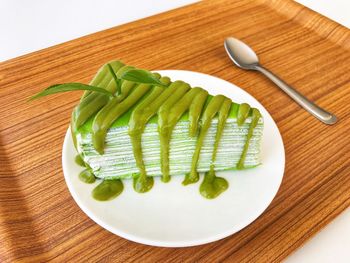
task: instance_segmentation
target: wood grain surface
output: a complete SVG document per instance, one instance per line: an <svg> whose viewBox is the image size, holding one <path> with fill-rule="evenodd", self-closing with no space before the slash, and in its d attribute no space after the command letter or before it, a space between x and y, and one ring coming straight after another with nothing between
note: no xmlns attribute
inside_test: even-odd
<svg viewBox="0 0 350 263"><path fill-rule="evenodd" d="M350 205L350 164L349 159L350 129L350 35L349 30L292 1L218 1L205 1L84 37L4 62L0 64L0 236L0 262L43 262L51 260L58 262L94 262L98 261L129 262L269 262L280 261L297 248ZM253 223L235 235L207 245L185 248L160 248L133 243L110 233L93 222L81 211L72 198L64 181L61 165L61 153L64 135L69 124L71 109L79 101L80 92L55 95L30 103L25 102L28 97L51 84L67 82L88 82L103 63L115 59L121 59L129 64L150 69L182 69L203 72L228 80L249 92L265 106L277 123L284 141L286 153L286 168L282 186L269 208ZM334 126L326 126L307 113L266 79L257 73L244 71L233 66L223 49L223 40L228 36L234 36L245 41L257 51L263 64L320 105L338 116L340 121Z"/></svg>

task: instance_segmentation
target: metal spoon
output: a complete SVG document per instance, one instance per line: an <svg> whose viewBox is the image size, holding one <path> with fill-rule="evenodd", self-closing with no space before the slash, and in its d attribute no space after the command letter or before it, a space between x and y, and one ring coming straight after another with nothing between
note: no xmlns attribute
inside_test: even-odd
<svg viewBox="0 0 350 263"><path fill-rule="evenodd" d="M304 96L297 91L274 74L259 64L259 60L255 52L247 45L243 42L239 40L232 37L228 37L224 42L225 49L232 61L239 67L243 69L251 70L255 70L260 72L268 78L286 93L293 99L302 107L310 113L315 117L326 124L330 125L336 123L337 119L336 116L326 111L314 103L309 100Z"/></svg>

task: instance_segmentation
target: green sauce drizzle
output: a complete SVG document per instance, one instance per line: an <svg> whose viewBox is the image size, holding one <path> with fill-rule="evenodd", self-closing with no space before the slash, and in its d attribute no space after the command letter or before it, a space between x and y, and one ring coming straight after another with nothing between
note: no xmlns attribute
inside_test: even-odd
<svg viewBox="0 0 350 263"><path fill-rule="evenodd" d="M169 170L169 146L173 127L169 122L169 114L172 108L177 101L179 101L190 88L188 84L181 81L177 81L173 83L178 86L174 89L173 87L174 91L160 107L158 111L158 127L160 139L161 161L162 181L167 183L170 179Z"/></svg>
<svg viewBox="0 0 350 263"><path fill-rule="evenodd" d="M122 192L124 188L123 184L121 180L104 180L97 186L93 189L92 194L93 198L99 201L105 201L110 200L115 198Z"/></svg>
<svg viewBox="0 0 350 263"><path fill-rule="evenodd" d="M192 88L195 89L199 89L195 92L193 92L195 97L191 97L191 95L189 95L188 99L192 102L186 102L189 104L185 105L185 108L188 108L188 105L190 105L189 112L189 122L190 120L189 133L190 137L195 137L198 133L198 126L199 120L201 116L203 108L208 97L208 93L207 91L200 88Z"/></svg>
<svg viewBox="0 0 350 263"><path fill-rule="evenodd" d="M176 125L178 121L187 110L191 110L191 106L195 104L196 111L192 109L189 114L190 116L190 128L195 135L197 127L193 122L199 119L199 115L201 114L202 108L206 99L208 93L204 90L198 87L189 90L182 98L182 99L176 102L167 113L162 116L163 117L162 122L163 126L160 126L160 137L164 138L160 140L161 144L161 148L164 149L164 155L162 155L163 160L162 173L162 180L167 183L170 179L169 168L169 146L172 132Z"/></svg>
<svg viewBox="0 0 350 263"><path fill-rule="evenodd" d="M129 133L131 141L133 148L133 152L137 167L139 168L140 173L134 176L134 180L133 184L135 191L142 193L149 191L152 187L154 183L153 181L153 177L148 178L146 172L145 167L142 156L142 148L141 144L142 134L148 121L149 121L151 117L155 115L156 112L161 104L166 98L170 96L171 89L167 89L166 92L164 87L155 86L152 89L144 100L139 103L133 111L129 123ZM169 84L171 80L167 77L159 79L164 83Z"/></svg>
<svg viewBox="0 0 350 263"><path fill-rule="evenodd" d="M220 195L223 192L228 189L228 182L224 178L218 177L215 174L214 168L209 168L211 169L207 172L205 174L203 181L200 186L200 194L204 197L208 199L213 199Z"/></svg>
<svg viewBox="0 0 350 263"><path fill-rule="evenodd" d="M90 184L94 183L96 179L94 175L90 169L86 169L82 171L79 175L79 179L83 182L89 184Z"/></svg>
<svg viewBox="0 0 350 263"><path fill-rule="evenodd" d="M75 163L79 165L80 166L85 167L85 163L81 157L80 155L76 155L75 159Z"/></svg>
<svg viewBox="0 0 350 263"><path fill-rule="evenodd" d="M250 105L249 105L246 103L242 103L239 107L237 115L237 125L240 126L244 124L245 122L245 121L249 115L250 109Z"/></svg>
<svg viewBox="0 0 350 263"><path fill-rule="evenodd" d="M76 129L82 125L92 116L97 112L105 105L107 104L110 99L108 95L98 93L94 92L85 92L81 101L79 105L75 108L73 112L74 116L75 126ZM101 70L101 76L97 78L97 76L90 84L100 87L105 87L105 89L115 94L117 88L116 84L108 69L107 63ZM118 61L109 64L113 69L113 70L117 71L122 68L124 64Z"/></svg>
<svg viewBox="0 0 350 263"><path fill-rule="evenodd" d="M192 159L191 170L190 172L185 175L185 178L183 182L182 181L183 185L187 185L192 183L196 183L199 179L199 175L197 171L197 166L200 154L201 148L202 148L204 139L207 132L211 125L212 120L219 111L222 105L226 99L227 98L222 95L217 95L211 99L203 114L202 119L202 126L197 142L195 151ZM220 126L220 124L217 125Z"/></svg>
<svg viewBox="0 0 350 263"><path fill-rule="evenodd" d="M103 155L104 151L105 138L108 130L113 123L123 114L128 110L151 89L151 85L141 84L132 91L130 95L120 102L120 98L116 97L110 100L107 105L102 108L97 114L94 119L92 127L93 132L92 137L93 144L97 152Z"/></svg>
<svg viewBox="0 0 350 263"><path fill-rule="evenodd" d="M249 148L250 139L252 138L255 127L256 127L261 116L261 115L258 109L254 108L252 108L252 120L250 125L249 128L246 141L242 152L241 157L236 167L238 169L243 169L244 167L244 163L246 156L247 152Z"/></svg>
<svg viewBox="0 0 350 263"><path fill-rule="evenodd" d="M144 175L138 174L140 175L135 175L137 176L133 178L133 187L135 191L139 193L143 193L147 192L152 188L154 184L154 180L153 177L151 177Z"/></svg>
<svg viewBox="0 0 350 263"><path fill-rule="evenodd" d="M216 135L212 157L212 163L209 171L205 173L204 179L200 186L200 191L201 195L208 199L212 199L218 196L228 188L228 182L223 178L216 176L214 168L216 167L214 165L218 148L226 122L231 107L232 101L226 97L219 111L218 123Z"/></svg>

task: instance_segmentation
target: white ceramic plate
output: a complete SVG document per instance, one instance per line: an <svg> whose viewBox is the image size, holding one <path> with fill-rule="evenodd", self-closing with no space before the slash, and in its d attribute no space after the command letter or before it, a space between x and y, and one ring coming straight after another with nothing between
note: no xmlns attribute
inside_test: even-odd
<svg viewBox="0 0 350 263"><path fill-rule="evenodd" d="M189 71L171 70L157 71L173 80L180 79L189 83L193 86L199 86L207 89L210 94L222 94L237 102L246 102L260 110L264 118L265 123L262 147L262 165L256 168L243 171L229 171L216 173L229 181L229 189L214 200L209 200L202 197L199 192L199 183L184 187L181 183L183 176L172 177L170 183L164 184L157 178L151 191L143 194L136 193L133 189L131 180L124 180L124 192L113 201L101 202L94 200L91 196L92 189L99 183L91 185L83 183L78 178L78 174L83 169L75 164L74 159L76 152L68 129L64 142L62 156L64 176L69 189L74 199L80 207L91 219L104 228L117 235L136 242L155 246L174 247L181 247L199 245L218 240L233 234L250 224L267 208L276 194L281 183L284 171L285 155L282 139L278 129L271 116L259 102L246 92L231 83L209 75Z"/></svg>

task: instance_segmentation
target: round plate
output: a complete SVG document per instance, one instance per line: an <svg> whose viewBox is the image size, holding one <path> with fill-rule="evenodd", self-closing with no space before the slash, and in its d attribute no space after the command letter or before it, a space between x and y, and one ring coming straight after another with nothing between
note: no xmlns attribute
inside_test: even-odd
<svg viewBox="0 0 350 263"><path fill-rule="evenodd" d="M278 191L284 173L285 155L282 139L278 129L270 114L266 110L258 101L246 92L231 83L209 75L195 72L175 70L157 71L165 76L169 76L173 80L180 79L189 83L193 86L199 86L205 89L212 95L222 94L239 103L246 102L260 110L264 119L264 130L262 146L262 165L250 170L218 172L217 175L226 178L230 184L228 190L215 199L211 200L206 199L199 194L199 183L186 186L181 185L182 176L174 176L169 183L162 183L157 177L151 191L143 194L137 193L132 189L132 180L124 180L124 190L122 194L112 201L101 202L94 200L91 196L92 190L99 182L91 185L81 182L78 178L78 174L83 169L75 164L74 159L76 152L68 129L64 142L62 156L64 176L69 189L74 199L83 211L93 220L102 227L119 236L142 244L167 247L181 247L198 245L207 243L221 239L233 234L250 224L267 208Z"/></svg>

